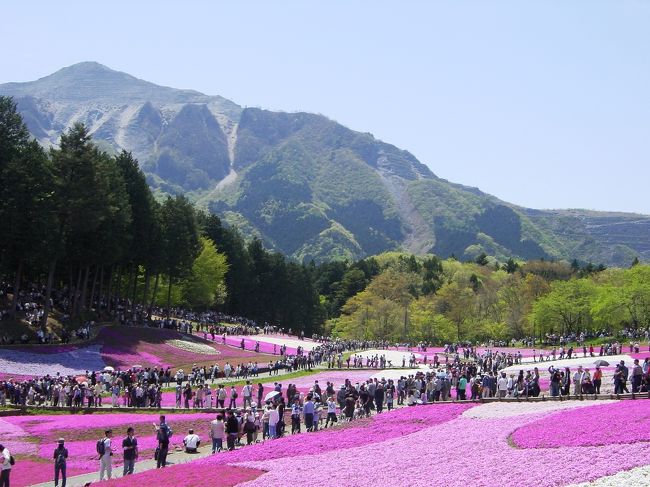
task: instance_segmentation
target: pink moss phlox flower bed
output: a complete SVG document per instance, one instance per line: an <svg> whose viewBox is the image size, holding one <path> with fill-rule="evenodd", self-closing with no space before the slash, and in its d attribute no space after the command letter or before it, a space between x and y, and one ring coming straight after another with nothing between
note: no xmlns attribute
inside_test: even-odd
<svg viewBox="0 0 650 487"><path fill-rule="evenodd" d="M396 485L396 478L387 472L399 472L399 478L408 480L410 486L431 486L431 476L422 471L422 465L440 462L445 467L435 470L435 483L451 487L501 487L504 482L504 465L513 465L524 474L515 481L521 486L550 487L592 480L646 464L650 454L650 443L614 444L603 446L569 446L541 449L532 454L530 450L513 447L508 439L512 433L541 418L535 411L535 403L530 403L531 414L485 419L466 417L460 414L473 406L465 404L450 404L405 408L337 428L316 433L291 436L231 452L213 455L189 464L172 467L167 472L151 471L129 480L156 482L160 487L176 485L173 480L200 477L225 464L265 471L260 477L243 485L294 486L296 479L310 478L317 471L318 476L335 485ZM562 468L570 458L583 458L589 461L573 462L571 468ZM630 421L636 421L639 411L628 410ZM453 448L440 448L440 443L453 440ZM493 403L489 407L500 408L501 404ZM360 464L372 468L359 468Z"/></svg>
<svg viewBox="0 0 650 487"><path fill-rule="evenodd" d="M642 351L638 353L628 353L628 355L634 359L639 359L639 362L642 364L645 359L645 358L650 357L650 351L646 351L644 352ZM628 365L630 364L625 364Z"/></svg>
<svg viewBox="0 0 650 487"><path fill-rule="evenodd" d="M557 448L567 446L592 446L622 444L627 444L650 441L650 401L643 400L615 402L614 403L574 409L549 415L528 424L516 430L512 436L514 443L521 448Z"/></svg>
<svg viewBox="0 0 650 487"><path fill-rule="evenodd" d="M346 370L342 371L335 371L321 372L313 375L300 377L293 379L285 379L278 377L274 380L263 383L264 389L270 391L273 387L275 382L282 383L284 393L289 384L294 384L302 392L308 391L314 384L317 379L322 390L325 390L328 381L333 382L335 386L335 390L342 385L344 385L346 379L350 380L352 384L359 382L363 382L375 374L375 370Z"/></svg>
<svg viewBox="0 0 650 487"><path fill-rule="evenodd" d="M204 487L209 486L230 487L253 481L265 472L257 469L225 465L217 465L199 464L193 461L190 465L185 465L177 467L169 467L162 469L145 471L132 478L121 478L102 483L101 486L114 487L132 487L136 482L140 485L165 485L177 487Z"/></svg>
<svg viewBox="0 0 650 487"><path fill-rule="evenodd" d="M265 485L284 486L293 485L293 479L305 477L317 471L319 476L337 485L394 485L395 479L387 477L387 472L399 472L399 478L407 479L410 486L432 486L432 477L421 469L423 465L440 462L441 468L435 469L435 484L450 487L500 487L504 485L504 466L513 465L521 475L515 481L520 486L551 487L594 479L646 464L650 450L650 444L614 445L603 447L566 447L558 449L548 449L531 454L530 450L512 448L508 443L508 436L515 429L524 425L532 419L530 415L509 418L479 420L462 417L417 431L409 435L370 443L350 450L334 449L320 454L296 457L288 456L271 460L243 462L238 465L269 471L257 480ZM439 441L453 441L453 448L434 448ZM564 468L568 459L585 459L571 463L571 468ZM371 465L360 470L359 465ZM442 406L429 406L436 409Z"/></svg>
<svg viewBox="0 0 650 487"><path fill-rule="evenodd" d="M221 464L229 464L246 461L277 459L287 457L298 457L318 454L334 450L345 450L402 436L446 422L459 416L466 410L472 408L473 404L449 404L439 406L408 408L403 408L389 414L376 415L369 419L348 423L338 428L323 430L314 434L303 434L295 436L288 436L224 454L208 457L196 463Z"/></svg>
<svg viewBox="0 0 650 487"><path fill-rule="evenodd" d="M36 460L29 458L19 458L12 469L11 478L11 487L25 487L44 482L53 482L54 472L54 465L52 461ZM77 468L68 463L67 468L67 477L88 473L87 470ZM12 450L12 455L15 453Z"/></svg>
<svg viewBox="0 0 650 487"><path fill-rule="evenodd" d="M399 346L401 347L389 347L388 351L400 351L408 354L413 353L418 360L423 360L425 355L427 356L427 361L432 362L435 355L437 354L440 361L444 363L445 357L444 347L428 347L426 352L418 351L417 347L409 347ZM498 352L515 355L521 352L523 358L539 355L539 349L516 348L500 347L478 347L476 351L480 354L483 354L487 351ZM460 348L459 352L462 356L462 348ZM360 352L361 355L365 357L364 352Z"/></svg>
<svg viewBox="0 0 650 487"><path fill-rule="evenodd" d="M254 350L256 344L259 340L260 348L260 353L270 354L274 354L274 343L265 342L261 339L252 339L246 336L228 335L226 338L226 345L239 348L241 351L241 340L244 339L245 349L249 351ZM296 347L287 346L286 353L289 355L295 355L297 351ZM281 345L275 344L275 355L279 356Z"/></svg>
<svg viewBox="0 0 650 487"><path fill-rule="evenodd" d="M403 408L390 414L377 415L370 419L347 423L343 427L324 430L314 434L303 434L296 436L287 436L283 438L239 449L235 451L210 456L191 463L169 468L166 472L148 471L134 478L139 482L154 482L160 485L175 485L204 486L207 478L216 478L211 472L220 472L224 465L240 462L255 461L293 457L301 458L334 450L349 450L365 445L403 436L454 419L474 405L468 404L449 404L436 407ZM173 484L172 479L203 479L201 483L189 483ZM117 480L109 485L127 486L134 484ZM259 476L264 472L257 470Z"/></svg>
<svg viewBox="0 0 650 487"><path fill-rule="evenodd" d="M165 343L165 339L182 339L182 335L171 330L149 329L134 329L137 333L126 333L118 327L111 327L102 330L99 337L105 344L102 349L102 356L109 365L122 369L128 368L134 365L165 367L181 364L191 364L197 360L197 354L182 350ZM201 356L201 360L218 360L218 353L216 349L213 359L211 355Z"/></svg>
<svg viewBox="0 0 650 487"><path fill-rule="evenodd" d="M97 469L97 456L95 452L96 441L103 436L103 430L113 429L116 448L115 465L121 465L122 455L119 446L128 426L134 426L138 440L142 459L153 457L153 452L157 444L152 424L158 422L159 414L150 414L116 413L114 414L20 416L5 417L0 419L0 437L14 455L29 455L29 459L39 462L49 462L59 437L65 438L70 457L67 465L79 473L86 473ZM194 413L190 414L167 414L167 420L174 431L171 441L172 446L180 444L190 428L195 428L202 437L206 439L209 422L214 419L215 414Z"/></svg>

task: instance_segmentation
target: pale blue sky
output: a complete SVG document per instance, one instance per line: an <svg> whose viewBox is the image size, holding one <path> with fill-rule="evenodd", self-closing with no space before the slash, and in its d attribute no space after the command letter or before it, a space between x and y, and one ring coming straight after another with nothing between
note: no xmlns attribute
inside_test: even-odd
<svg viewBox="0 0 650 487"><path fill-rule="evenodd" d="M580 1L352 1L120 1L21 1L0 4L2 44L0 82L33 80L75 62L92 60L159 84L222 95L242 105L317 112L412 152L438 175L455 182L476 186L505 200L534 208L576 207L650 213L650 199L646 197L650 180L650 2L644 0Z"/></svg>

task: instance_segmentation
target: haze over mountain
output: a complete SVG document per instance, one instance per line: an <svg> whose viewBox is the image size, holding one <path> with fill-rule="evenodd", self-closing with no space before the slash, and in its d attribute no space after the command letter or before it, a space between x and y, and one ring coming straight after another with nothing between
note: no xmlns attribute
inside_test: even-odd
<svg viewBox="0 0 650 487"><path fill-rule="evenodd" d="M300 260L360 257L399 248L416 253L433 252L444 257L473 258L483 252L505 261L508 257L574 259L612 265L628 265L636 257L650 259L650 217L643 215L572 210L532 210L510 204L479 190L442 180L408 152L374 138L371 134L355 132L318 114L276 112L240 106L222 97L159 86L94 63L79 63L33 82L0 84L0 94L14 96L33 136L46 146L56 145L62 132L78 121L88 126L96 142L108 151L129 150L138 158L152 186L163 193L183 193L240 228L243 233L260 237L266 245Z"/></svg>

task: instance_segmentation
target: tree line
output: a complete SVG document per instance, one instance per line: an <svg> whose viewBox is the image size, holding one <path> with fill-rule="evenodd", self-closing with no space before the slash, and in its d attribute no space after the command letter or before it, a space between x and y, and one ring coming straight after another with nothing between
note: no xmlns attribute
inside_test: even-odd
<svg viewBox="0 0 650 487"><path fill-rule="evenodd" d="M462 263L454 259L440 260L432 256L417 257L396 253L388 253L373 258L378 270L366 285L342 304L339 315L330 317L325 326L333 335L350 338L386 340L392 342L419 342L442 343L533 338L544 341L550 336L615 336L623 331L634 332L650 329L650 267L635 261L629 269L611 268L586 264L546 261L517 262L511 259L503 264L473 261Z"/></svg>
<svg viewBox="0 0 650 487"><path fill-rule="evenodd" d="M0 274L12 283L13 299L9 304L11 315L15 317L19 292L26 282L44 284L45 290L43 325L47 324L53 291L65 290L65 311L73 322L85 319L94 312L93 305L102 295L110 313L113 303L126 300L143 308L182 306L194 309L215 309L312 333L321 319L319 297L313 285L312 271L305 266L287 261L282 255L268 252L257 239L247 243L235 229L223 225L218 217L198 210L182 195L155 198L136 159L127 151L112 156L98 148L84 125L76 124L62 135L58 147L46 150L32 139L13 99L0 96Z"/></svg>

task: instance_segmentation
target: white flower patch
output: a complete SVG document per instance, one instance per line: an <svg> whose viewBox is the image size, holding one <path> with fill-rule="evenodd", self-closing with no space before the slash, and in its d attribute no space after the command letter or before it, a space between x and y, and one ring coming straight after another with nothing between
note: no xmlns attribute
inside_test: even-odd
<svg viewBox="0 0 650 487"><path fill-rule="evenodd" d="M615 401L597 400L599 401L580 401L576 400L562 401L543 401L518 402L507 400L500 402L493 402L482 404L476 407L464 411L462 415L463 417L479 419L497 419L532 414L542 414L567 409L600 405L610 403Z"/></svg>
<svg viewBox="0 0 650 487"><path fill-rule="evenodd" d="M620 472L614 475L603 477L593 481L570 485L569 487L619 487L623 486L646 487L650 487L650 465L647 466L639 467L626 471Z"/></svg>
<svg viewBox="0 0 650 487"><path fill-rule="evenodd" d="M0 371L9 375L42 376L48 374L54 377L58 372L63 376L83 374L87 371L103 370L105 364L100 355L101 345L92 345L94 346L83 347L76 350L56 353L36 353L18 350L4 349L0 350Z"/></svg>
<svg viewBox="0 0 650 487"><path fill-rule="evenodd" d="M292 348L302 347L306 351L310 351L322 344L308 339L302 340L288 336L272 336L261 334L257 335L249 335L240 337L238 336L239 339L244 338L248 340L258 341L261 343L269 343L272 345L277 345L279 350L279 346L285 345Z"/></svg>
<svg viewBox="0 0 650 487"><path fill-rule="evenodd" d="M505 368L504 371L508 373L516 373L520 370L533 370L536 366L541 371L546 371L551 365L557 368L561 368L568 367L572 369L581 366L593 369L595 368L595 362L599 360L605 360L612 366L616 366L622 359L628 367L633 364L633 358L625 354L620 355L608 356L583 357L581 351L578 358L575 354L573 359L554 360L541 362L533 362L533 357L524 358L521 365L515 365Z"/></svg>
<svg viewBox="0 0 650 487"><path fill-rule="evenodd" d="M211 355L217 354L220 352L208 344L196 342L185 340L175 339L165 340L166 344L180 349L189 352L198 354Z"/></svg>

